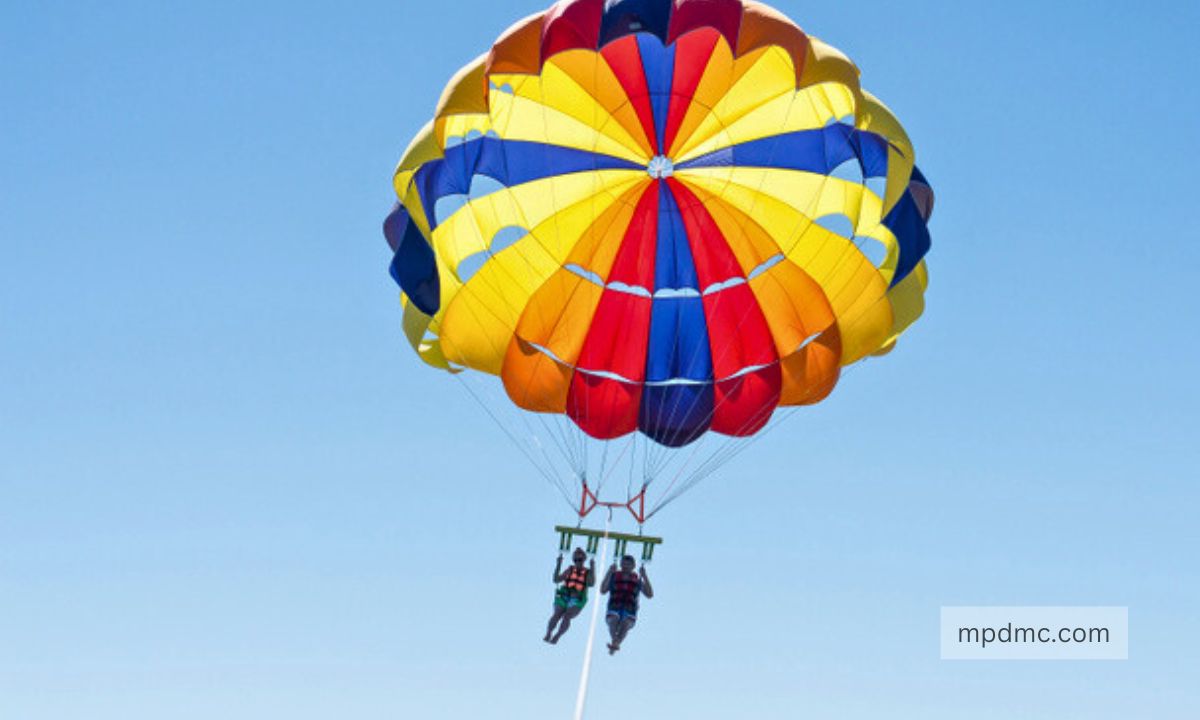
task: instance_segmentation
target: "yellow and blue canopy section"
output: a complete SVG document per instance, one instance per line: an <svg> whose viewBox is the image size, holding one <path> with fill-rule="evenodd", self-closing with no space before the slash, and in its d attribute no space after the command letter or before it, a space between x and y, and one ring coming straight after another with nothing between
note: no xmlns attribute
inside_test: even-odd
<svg viewBox="0 0 1200 720"><path fill-rule="evenodd" d="M844 366L890 351L924 309L933 192L915 164L912 144L892 112L859 86L859 71L847 58L765 5L741 0L567 0L518 23L450 82L429 125L414 138L394 176L399 202L384 225L394 255L390 271L402 290L405 333L423 361L450 372L472 369L500 377L513 403L529 411L565 414L590 436L607 440L638 431L665 446L685 446L710 432L747 437L764 427L777 407L817 403L832 391Z"/></svg>

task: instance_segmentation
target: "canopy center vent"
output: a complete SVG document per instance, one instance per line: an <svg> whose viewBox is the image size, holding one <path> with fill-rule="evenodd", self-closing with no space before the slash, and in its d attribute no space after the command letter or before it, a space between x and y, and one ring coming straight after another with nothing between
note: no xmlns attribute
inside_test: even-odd
<svg viewBox="0 0 1200 720"><path fill-rule="evenodd" d="M674 164L672 160L663 155L659 155L652 158L647 168L648 173L652 178L659 179L670 177L674 174Z"/></svg>

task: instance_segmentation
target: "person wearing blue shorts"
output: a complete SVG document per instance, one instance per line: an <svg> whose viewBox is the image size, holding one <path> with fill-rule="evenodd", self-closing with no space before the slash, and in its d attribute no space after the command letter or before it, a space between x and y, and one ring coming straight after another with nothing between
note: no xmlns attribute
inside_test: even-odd
<svg viewBox="0 0 1200 720"><path fill-rule="evenodd" d="M619 571L615 563L609 568L600 588L602 594L609 594L606 617L611 639L607 647L610 655L617 652L629 631L636 623L639 604L639 597L643 595L648 599L653 597L653 590L644 565L635 573L636 561L632 556L626 555L621 559Z"/></svg>

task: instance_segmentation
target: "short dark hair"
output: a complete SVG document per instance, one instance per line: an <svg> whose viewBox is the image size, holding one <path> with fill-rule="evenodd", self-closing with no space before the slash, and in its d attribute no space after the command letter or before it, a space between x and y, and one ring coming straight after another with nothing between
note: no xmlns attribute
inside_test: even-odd
<svg viewBox="0 0 1200 720"><path fill-rule="evenodd" d="M626 555L622 556L621 562L623 563L626 561L628 561L636 564L636 559L631 555Z"/></svg>

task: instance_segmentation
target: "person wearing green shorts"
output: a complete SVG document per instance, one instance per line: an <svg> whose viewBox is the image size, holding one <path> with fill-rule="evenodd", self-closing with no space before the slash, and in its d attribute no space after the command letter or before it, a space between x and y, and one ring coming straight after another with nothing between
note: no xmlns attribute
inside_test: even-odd
<svg viewBox="0 0 1200 720"><path fill-rule="evenodd" d="M564 573L562 570L563 556L559 555L553 576L553 582L557 585L561 583L556 592L553 605L554 609L543 640L550 644L555 644L569 628L572 620L580 614L587 602L587 588L594 586L595 576L595 564L594 559L588 567L583 566L588 557L582 548L576 548L573 554L573 564Z"/></svg>

